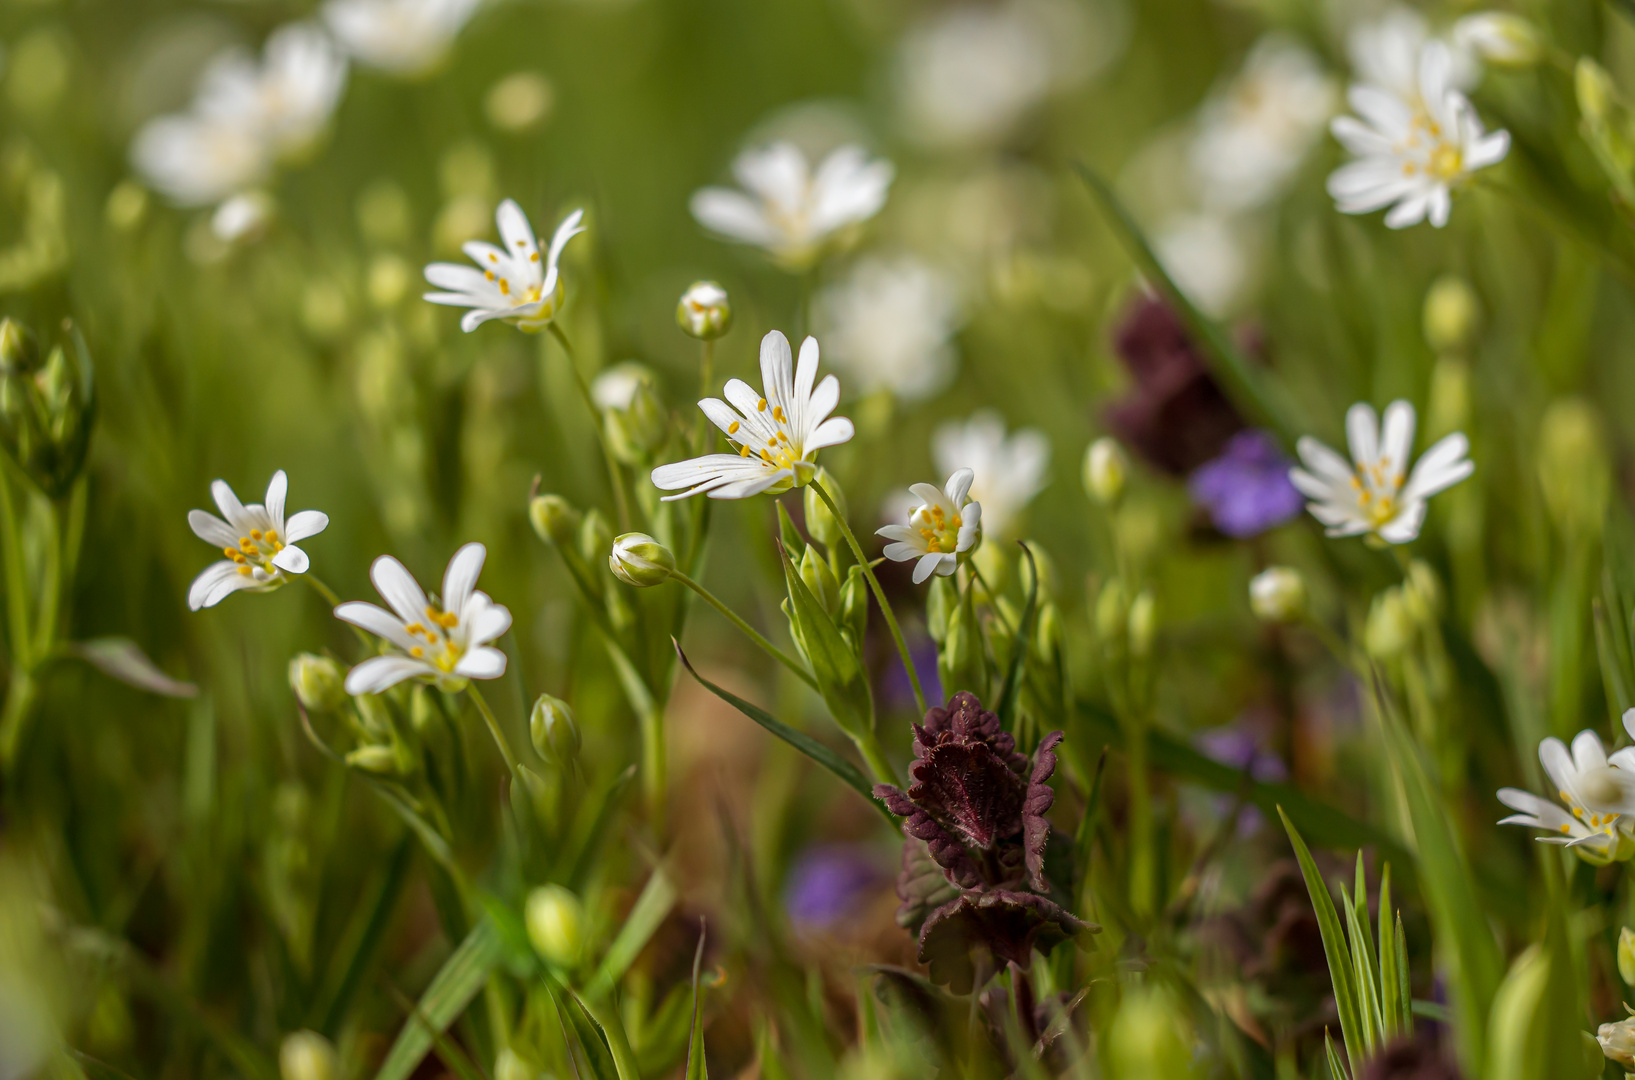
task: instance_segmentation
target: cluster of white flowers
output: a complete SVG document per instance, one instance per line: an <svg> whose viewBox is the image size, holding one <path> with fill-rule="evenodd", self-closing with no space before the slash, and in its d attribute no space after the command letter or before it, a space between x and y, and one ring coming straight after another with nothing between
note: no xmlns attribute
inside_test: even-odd
<svg viewBox="0 0 1635 1080"><path fill-rule="evenodd" d="M446 57L455 39L483 0L328 0L323 9L325 21L347 51L362 63L400 77L420 77L436 69Z"/></svg>
<svg viewBox="0 0 1635 1080"><path fill-rule="evenodd" d="M1547 738L1540 744L1539 757L1549 781L1556 790L1558 802L1516 788L1500 788L1497 798L1516 813L1499 822L1543 829L1546 833L1539 841L1572 847L1590 861L1602 863L1635 855L1635 747L1626 747L1608 755L1598 734L1585 729L1574 738L1570 749L1555 737ZM1624 712L1623 726L1635 738L1635 709Z"/></svg>

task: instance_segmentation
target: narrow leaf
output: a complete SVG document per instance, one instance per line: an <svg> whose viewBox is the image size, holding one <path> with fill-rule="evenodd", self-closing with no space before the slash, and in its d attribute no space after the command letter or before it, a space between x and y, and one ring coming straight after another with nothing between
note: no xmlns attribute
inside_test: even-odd
<svg viewBox="0 0 1635 1080"><path fill-rule="evenodd" d="M655 933L674 905L679 895L675 884L661 864L652 873L633 907L606 952L586 992L592 996L600 997L611 991Z"/></svg>
<svg viewBox="0 0 1635 1080"><path fill-rule="evenodd" d="M432 1045L434 1033L443 1031L462 1014L484 984L503 953L500 937L486 919L477 924L449 957L420 998L416 1017L404 1026L375 1076L375 1080L406 1080L416 1069Z"/></svg>
<svg viewBox="0 0 1635 1080"><path fill-rule="evenodd" d="M1350 947L1359 1018L1361 1023L1364 1057L1371 1057L1383 1041L1383 1023L1378 1002L1371 949L1365 947L1363 923L1358 918L1357 905L1342 885L1342 908L1350 941Z"/></svg>
<svg viewBox="0 0 1635 1080"><path fill-rule="evenodd" d="M781 499L774 501L777 511L780 539L784 548L789 552L792 558L797 559L804 555L806 545Z"/></svg>
<svg viewBox="0 0 1635 1080"><path fill-rule="evenodd" d="M326 966L319 991L308 1011L309 1020L321 1034L333 1038L367 967L371 963L404 888L412 861L413 841L406 833L390 855L384 872L377 875L374 885L360 900Z"/></svg>
<svg viewBox="0 0 1635 1080"><path fill-rule="evenodd" d="M1359 850L1357 854L1354 891L1352 897L1355 907L1355 917L1361 937L1360 941L1354 937L1351 944L1354 952L1361 951L1368 955L1371 965L1375 947L1368 913L1366 876L1362 854ZM1377 998L1379 990L1379 983L1375 980L1370 987Z"/></svg>
<svg viewBox="0 0 1635 1080"><path fill-rule="evenodd" d="M1012 647L1008 668L999 698L998 718L1005 729L1010 731L1021 684L1030 631L1037 610L1038 588L1038 569L1033 554L1026 543L1018 542L1030 567L1030 586Z"/></svg>
<svg viewBox="0 0 1635 1080"><path fill-rule="evenodd" d="M1350 1080L1349 1075L1343 1064L1338 1057L1332 1042L1328 1029L1325 1027L1324 1039L1327 1064L1331 1080Z"/></svg>
<svg viewBox="0 0 1635 1080"><path fill-rule="evenodd" d="M1390 863L1385 863L1382 868L1379 904L1378 945L1380 997L1384 1033L1387 1041L1408 1031L1408 1019L1399 990L1398 958L1395 935L1391 918Z"/></svg>
<svg viewBox="0 0 1635 1080"><path fill-rule="evenodd" d="M692 973L692 1017L686 1068L684 1074L685 1080L708 1080L707 1066L703 1033L700 979L706 940L706 928L702 918L700 924L700 935L696 949Z"/></svg>
<svg viewBox="0 0 1635 1080"><path fill-rule="evenodd" d="M198 687L194 684L172 678L155 664L133 640L122 637L107 637L69 644L67 652L90 664L106 675L141 690L171 698L192 698L198 695Z"/></svg>
<svg viewBox="0 0 1635 1080"><path fill-rule="evenodd" d="M390 981L383 979L383 984L396 1005L430 1034L439 1059L452 1070L460 1080L488 1080L481 1068L474 1064L462 1049L442 1031L438 1030L416 1003L409 999Z"/></svg>
<svg viewBox="0 0 1635 1080"><path fill-rule="evenodd" d="M1359 1063L1366 1058L1362 1021L1359 1012L1353 967L1346 941L1332 898L1310 852L1295 826L1279 806L1279 812L1296 854L1317 917L1336 1002L1347 1058L1351 1063Z"/></svg>
<svg viewBox="0 0 1635 1080"><path fill-rule="evenodd" d="M619 1080L609 1047L588 1014L579 1002L551 980L546 980L547 990L558 1012L570 1062L581 1080Z"/></svg>

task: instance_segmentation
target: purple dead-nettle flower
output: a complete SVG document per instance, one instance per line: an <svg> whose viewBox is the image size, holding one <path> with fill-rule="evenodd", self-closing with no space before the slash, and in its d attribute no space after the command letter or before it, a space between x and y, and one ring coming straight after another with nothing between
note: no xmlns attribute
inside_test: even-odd
<svg viewBox="0 0 1635 1080"><path fill-rule="evenodd" d="M1208 511L1212 523L1224 534L1239 539L1252 537L1290 521L1300 514L1305 500L1287 476L1293 462L1283 455L1270 433L1252 429L1239 432L1230 439L1222 453L1196 470L1187 484L1193 501Z"/></svg>
<svg viewBox="0 0 1635 1080"><path fill-rule="evenodd" d="M914 761L908 791L877 784L875 794L904 821L906 839L898 885L898 923L919 935L919 960L929 966L933 980L966 994L978 980L979 967L990 974L1010 962L1026 967L1033 952L1095 927L1068 912L1045 872L1045 853L1052 829L1046 817L1055 797L1048 783L1057 762L1053 750L1063 737L1059 730L1042 738L1031 760L1017 751L1014 739L972 694L961 692L944 707L930 709L923 725L915 725Z"/></svg>

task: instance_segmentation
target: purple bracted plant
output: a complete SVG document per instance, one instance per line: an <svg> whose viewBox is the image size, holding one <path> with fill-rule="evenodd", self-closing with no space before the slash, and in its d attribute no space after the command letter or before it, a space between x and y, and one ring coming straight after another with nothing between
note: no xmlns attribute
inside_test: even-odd
<svg viewBox="0 0 1635 1080"><path fill-rule="evenodd" d="M974 695L962 691L941 708L929 709L923 725L915 725L914 761L907 793L890 785L876 785L875 794L904 821L905 843L897 889L901 902L896 921L919 936L919 960L929 967L932 980L961 994L970 992L981 968L984 978L1009 962L1026 969L1034 948L1045 949L1078 933L1100 929L1073 915L1050 895L1055 891L1045 872L1045 853L1052 829L1046 817L1055 799L1049 780L1057 764L1053 750L1063 737L1059 730L1042 738L1031 762Z"/></svg>

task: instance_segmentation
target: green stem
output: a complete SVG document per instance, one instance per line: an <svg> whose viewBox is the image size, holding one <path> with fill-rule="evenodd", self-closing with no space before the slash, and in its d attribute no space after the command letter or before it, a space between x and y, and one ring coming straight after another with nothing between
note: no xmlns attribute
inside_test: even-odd
<svg viewBox="0 0 1635 1080"><path fill-rule="evenodd" d="M815 679L799 661L782 651L698 582L686 574L677 569L669 572L671 577L694 592L714 608L765 652L782 664L814 690L819 689Z"/></svg>
<svg viewBox="0 0 1635 1080"><path fill-rule="evenodd" d="M853 740L877 782L895 785L899 782L892 764L886 757L875 733L871 730L860 736L854 736Z"/></svg>
<svg viewBox="0 0 1635 1080"><path fill-rule="evenodd" d="M632 528L632 518L622 472L608 443L602 415L578 366L575 353L565 334L554 320L546 325L564 351L573 379L590 414L604 458L622 532L629 532Z"/></svg>
<svg viewBox="0 0 1635 1080"><path fill-rule="evenodd" d="M32 637L29 630L27 583L19 528L10 480L4 467L0 465L0 541L7 595L7 611L12 648L12 665L17 670L32 670Z"/></svg>
<svg viewBox="0 0 1635 1080"><path fill-rule="evenodd" d="M713 339L703 339L701 343L700 378L700 399L708 397L712 391L714 343ZM693 451L695 455L703 455L708 440L709 422L701 410L696 420L693 442Z"/></svg>
<svg viewBox="0 0 1635 1080"><path fill-rule="evenodd" d="M468 682L467 691L484 719L513 779L520 781L519 763L495 715L484 698L474 684Z"/></svg>
<svg viewBox="0 0 1635 1080"><path fill-rule="evenodd" d="M833 499L820 482L814 480L811 485L825 504L839 527L872 590L894 640L913 691L918 712L923 716L927 707L920 681L911 656L893 611L852 529Z"/></svg>
<svg viewBox="0 0 1635 1080"><path fill-rule="evenodd" d="M1130 831L1131 835L1130 906L1139 916L1150 916L1155 910L1156 854L1153 850L1153 819L1147 763L1147 735L1145 722L1133 716L1127 720L1127 747L1131 809Z"/></svg>
<svg viewBox="0 0 1635 1080"><path fill-rule="evenodd" d="M36 620L32 653L37 662L51 655L55 647L63 581L62 572L62 535L59 503L54 500L46 500L43 578L43 588Z"/></svg>
<svg viewBox="0 0 1635 1080"><path fill-rule="evenodd" d="M987 595L989 603L1007 633L1014 638L1016 634L1016 629L1012 627L1009 621L997 604L998 594L986 580L973 558L968 564L972 573Z"/></svg>

